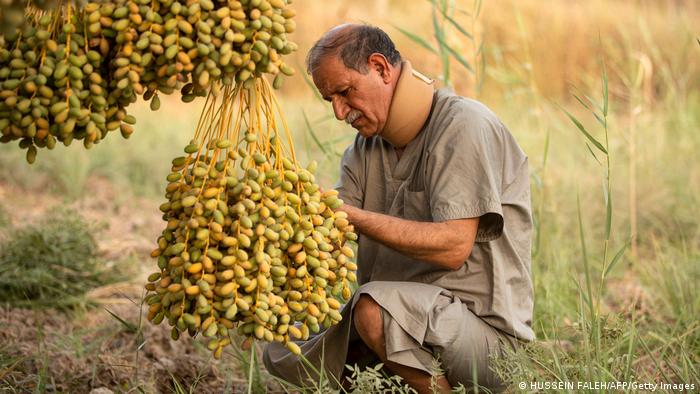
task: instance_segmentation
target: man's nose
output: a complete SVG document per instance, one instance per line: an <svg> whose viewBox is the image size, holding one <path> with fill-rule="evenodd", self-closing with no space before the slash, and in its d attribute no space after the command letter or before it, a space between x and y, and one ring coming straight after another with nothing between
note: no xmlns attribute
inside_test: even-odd
<svg viewBox="0 0 700 394"><path fill-rule="evenodd" d="M347 116L350 110L349 108L341 99L337 98L333 98L332 100L332 104L334 112L335 115L338 120L344 120Z"/></svg>

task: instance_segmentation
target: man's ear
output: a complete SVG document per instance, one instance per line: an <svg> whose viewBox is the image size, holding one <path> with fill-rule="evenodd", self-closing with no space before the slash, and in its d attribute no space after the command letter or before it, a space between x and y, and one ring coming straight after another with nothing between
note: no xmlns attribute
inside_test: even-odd
<svg viewBox="0 0 700 394"><path fill-rule="evenodd" d="M371 72L377 72L385 83L390 83L392 75L393 69L389 63L385 56L379 53L374 53L369 56L368 61L368 67Z"/></svg>

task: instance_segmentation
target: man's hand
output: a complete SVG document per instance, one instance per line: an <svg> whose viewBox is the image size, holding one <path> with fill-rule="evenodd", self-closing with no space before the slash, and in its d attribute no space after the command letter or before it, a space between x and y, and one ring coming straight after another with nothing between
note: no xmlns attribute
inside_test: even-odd
<svg viewBox="0 0 700 394"><path fill-rule="evenodd" d="M479 218L460 219L441 222L420 222L402 219L368 211L345 204L337 210L347 212L349 222L354 225L357 231L410 257L424 261L446 269L457 270L462 266L471 253L476 236Z"/></svg>

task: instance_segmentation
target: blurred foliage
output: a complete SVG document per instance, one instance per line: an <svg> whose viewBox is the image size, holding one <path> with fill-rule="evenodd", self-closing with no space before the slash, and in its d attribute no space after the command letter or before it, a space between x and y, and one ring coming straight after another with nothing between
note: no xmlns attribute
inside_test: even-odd
<svg viewBox="0 0 700 394"><path fill-rule="evenodd" d="M85 293L93 288L121 279L119 272L103 269L97 256L98 249L94 236L95 229L90 226L73 210L66 209L50 212L36 224L6 228L0 246L0 299L17 306L40 306L69 307L86 304Z"/></svg>
<svg viewBox="0 0 700 394"><path fill-rule="evenodd" d="M5 227L10 225L11 221L9 214L6 209L1 203L0 206L0 230L4 228Z"/></svg>
<svg viewBox="0 0 700 394"><path fill-rule="evenodd" d="M407 3L396 0L328 0L318 7L315 0L296 0L293 6L302 11L296 16L298 28L294 35L301 48L290 57L290 63L297 65L298 72L303 72L304 57L311 46L325 31L338 24L349 22L365 22L382 27L394 39L401 54L427 75L438 78L443 74L445 54L459 54L450 58L453 68L450 79L457 92L495 102L531 95L530 83L535 87L538 94L548 99L569 100L571 86L594 88L598 80L600 57L612 60L610 76L611 87L619 85L623 78L617 73L637 68L640 58L648 64L652 73L647 91L652 99L662 99L668 95L690 90L700 84L700 57L698 53L698 34L696 21L700 18L700 2L693 0L658 1L638 0L554 0L545 2L532 0L491 0L482 2L471 0L426 0ZM292 96L307 95L303 78L290 78L281 91ZM624 92L610 89L615 102L628 99ZM400 28L423 40L427 45L420 45L402 32ZM483 69L473 74L460 66L467 63L476 70L484 65Z"/></svg>

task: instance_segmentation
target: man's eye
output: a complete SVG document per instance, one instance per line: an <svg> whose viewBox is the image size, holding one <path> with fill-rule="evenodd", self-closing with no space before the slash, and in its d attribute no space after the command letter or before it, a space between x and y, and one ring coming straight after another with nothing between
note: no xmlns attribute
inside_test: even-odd
<svg viewBox="0 0 700 394"><path fill-rule="evenodd" d="M346 88L348 89L345 89L339 92L340 95L344 97L347 96L350 90L350 88Z"/></svg>

